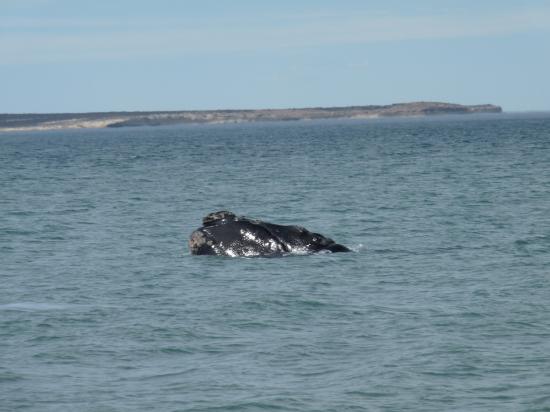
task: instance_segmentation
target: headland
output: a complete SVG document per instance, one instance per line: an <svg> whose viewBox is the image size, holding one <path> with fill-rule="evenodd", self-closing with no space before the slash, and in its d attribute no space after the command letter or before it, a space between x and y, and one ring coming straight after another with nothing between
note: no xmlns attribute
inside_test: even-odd
<svg viewBox="0 0 550 412"><path fill-rule="evenodd" d="M0 114L0 131L21 131L90 128L152 126L170 125L190 123L230 123L268 121L289 121L323 119L364 119L386 117L401 117L485 113L502 113L502 107L491 104L467 105L439 102L412 102L387 105L349 106L345 107L326 107L242 110L201 110L177 111L121 112L70 113L34 114L30 113L20 114Z"/></svg>

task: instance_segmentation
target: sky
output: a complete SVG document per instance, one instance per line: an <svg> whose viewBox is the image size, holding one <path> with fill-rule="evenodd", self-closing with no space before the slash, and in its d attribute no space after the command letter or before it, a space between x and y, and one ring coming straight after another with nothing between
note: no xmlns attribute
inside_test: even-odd
<svg viewBox="0 0 550 412"><path fill-rule="evenodd" d="M491 103L501 105L505 111L550 110L550 1L530 0L415 0L331 0L194 0L93 0L0 0L0 113L31 113L156 110L242 109L364 105L417 101L440 101L467 104Z"/></svg>

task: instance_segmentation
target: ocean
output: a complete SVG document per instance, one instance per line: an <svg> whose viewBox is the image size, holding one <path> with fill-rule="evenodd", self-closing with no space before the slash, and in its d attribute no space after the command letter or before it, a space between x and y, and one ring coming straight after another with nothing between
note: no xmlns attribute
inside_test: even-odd
<svg viewBox="0 0 550 412"><path fill-rule="evenodd" d="M230 124L8 133L0 133L0 411L428 411L550 411L550 114L504 114L397 119ZM187 238L207 213L223 209L276 223L302 225L351 248L354 252L273 258L232 258L189 255Z"/></svg>

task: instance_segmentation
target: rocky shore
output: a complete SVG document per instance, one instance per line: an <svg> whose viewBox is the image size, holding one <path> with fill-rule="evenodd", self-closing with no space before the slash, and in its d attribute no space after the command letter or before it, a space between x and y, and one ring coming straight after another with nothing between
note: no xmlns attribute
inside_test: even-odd
<svg viewBox="0 0 550 412"><path fill-rule="evenodd" d="M387 117L425 116L449 114L496 113L502 112L502 107L490 104L474 105L465 105L437 102L413 102L384 105L278 109L240 110L163 111L144 112L67 113L63 114L0 114L0 131L15 131L48 130L78 128L128 127L133 126L155 126L188 123L230 123L264 121L280 121L347 118L352 119Z"/></svg>

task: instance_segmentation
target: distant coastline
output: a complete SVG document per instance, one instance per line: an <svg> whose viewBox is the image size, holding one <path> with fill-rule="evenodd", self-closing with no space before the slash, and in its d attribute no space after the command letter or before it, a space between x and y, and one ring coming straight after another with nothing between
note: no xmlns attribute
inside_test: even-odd
<svg viewBox="0 0 550 412"><path fill-rule="evenodd" d="M60 129L153 126L172 125L190 123L231 123L265 121L286 121L324 119L363 119L385 117L431 116L437 115L485 113L502 113L502 107L491 104L466 105L438 102L414 102L383 105L278 109L238 110L159 111L143 112L108 112L86 113L34 114L0 114L0 132L17 131L52 130Z"/></svg>

